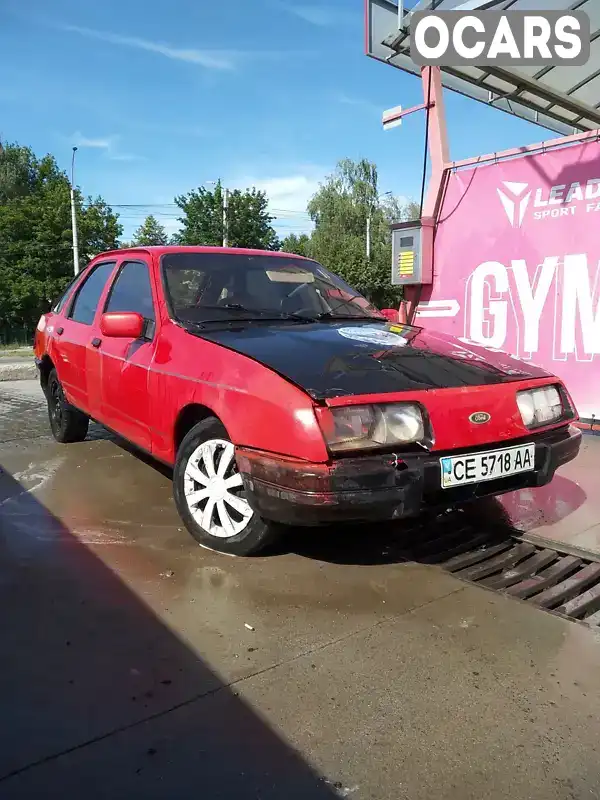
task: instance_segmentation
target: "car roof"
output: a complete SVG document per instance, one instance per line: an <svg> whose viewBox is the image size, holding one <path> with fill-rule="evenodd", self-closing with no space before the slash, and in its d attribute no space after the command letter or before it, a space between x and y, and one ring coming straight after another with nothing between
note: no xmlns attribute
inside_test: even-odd
<svg viewBox="0 0 600 800"><path fill-rule="evenodd" d="M181 253L210 253L240 255L252 255L275 256L305 260L310 260L300 255L286 252L244 248L225 248L217 246L177 246L143 246L131 247L99 253L92 259L95 260L109 256L121 256L128 253L145 252L157 257L168 254Z"/></svg>

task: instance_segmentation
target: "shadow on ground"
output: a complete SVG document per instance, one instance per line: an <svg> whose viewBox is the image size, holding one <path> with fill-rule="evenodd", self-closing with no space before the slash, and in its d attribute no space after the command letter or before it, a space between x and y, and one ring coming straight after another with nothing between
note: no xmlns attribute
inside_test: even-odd
<svg viewBox="0 0 600 800"><path fill-rule="evenodd" d="M417 519L400 522L370 524L321 529L292 529L282 545L287 550L302 556L332 563L343 564L373 565L412 562L431 564L439 563L445 558L478 546L491 546L503 541L515 531L496 500L478 502L473 505L441 512L424 514Z"/></svg>
<svg viewBox="0 0 600 800"><path fill-rule="evenodd" d="M340 796L237 696L234 686L226 686L207 664L169 629L85 545L0 466L0 584L2 655L0 678L1 737L0 762L0 795L4 800L48 796L58 791L62 797L111 798L281 798L324 799Z"/></svg>
<svg viewBox="0 0 600 800"><path fill-rule="evenodd" d="M510 493L499 498L490 497L476 500L459 508L426 513L416 519L401 522L328 529L327 534L316 529L292 530L284 546L297 554L334 563L368 565L407 562L435 564L477 547L492 547L512 536L528 531L530 518L538 521L542 513L547 525L566 519L586 501L586 493L573 481L557 475L550 485L533 490L528 489Z"/></svg>
<svg viewBox="0 0 600 800"><path fill-rule="evenodd" d="M512 535L526 532L535 527L555 524L565 519L585 503L587 494L576 482L557 474L549 485L535 489L526 489L506 494L499 498L484 498L465 504L459 509L443 509L423 514L419 518L397 522L334 526L318 528L286 528L282 539L263 556L276 556L291 553L316 560L349 565L371 565L410 562L434 564L475 547L491 547ZM172 476L171 469L99 425L92 425L89 438L110 440L117 446L152 468L170 481Z"/></svg>

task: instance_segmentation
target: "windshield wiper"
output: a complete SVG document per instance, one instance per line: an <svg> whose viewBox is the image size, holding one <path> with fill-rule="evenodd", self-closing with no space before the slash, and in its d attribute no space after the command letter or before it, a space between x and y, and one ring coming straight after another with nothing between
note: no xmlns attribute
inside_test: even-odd
<svg viewBox="0 0 600 800"><path fill-rule="evenodd" d="M383 316L377 316L361 314L334 314L332 310L327 312L322 312L317 315L318 320L326 319L337 320L360 320L383 321L387 321L387 318Z"/></svg>
<svg viewBox="0 0 600 800"><path fill-rule="evenodd" d="M227 317L215 319L209 319L193 321L185 319L184 323L202 328L204 324L213 323L221 323L261 321L292 321L307 324L318 320L315 318L289 312L280 312L274 309L251 309L237 303L230 303L221 305L209 305L199 306L200 309L234 311L238 311L245 314L253 315L248 317L244 316L233 319Z"/></svg>
<svg viewBox="0 0 600 800"><path fill-rule="evenodd" d="M329 312L323 312L329 315L333 315L336 310L340 309L358 299L364 300L366 299L360 293L356 293L345 299L341 300L337 305L331 307ZM366 317L369 315L357 315L356 318ZM344 315L344 318L349 318L349 315ZM378 317L370 317L376 319ZM382 318L385 319L385 318L382 314ZM370 307L373 305L369 303Z"/></svg>
<svg viewBox="0 0 600 800"><path fill-rule="evenodd" d="M309 317L291 312L278 311L275 309L254 309L248 308L238 303L229 303L220 306L216 306L213 308L224 308L228 310L234 310L252 314L269 314L278 315L273 317L273 319L291 319L305 322L307 321L311 321L311 317Z"/></svg>

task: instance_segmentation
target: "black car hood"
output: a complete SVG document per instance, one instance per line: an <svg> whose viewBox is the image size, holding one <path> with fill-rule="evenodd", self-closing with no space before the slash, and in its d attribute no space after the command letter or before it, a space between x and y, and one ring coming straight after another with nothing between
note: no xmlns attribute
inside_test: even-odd
<svg viewBox="0 0 600 800"><path fill-rule="evenodd" d="M523 362L502 352L490 350L473 343L466 344L454 337L411 326L358 320L309 324L242 322L215 329L189 330L195 335L247 356L280 374L303 389L317 401L342 396L470 386L546 377L549 373L537 366Z"/></svg>

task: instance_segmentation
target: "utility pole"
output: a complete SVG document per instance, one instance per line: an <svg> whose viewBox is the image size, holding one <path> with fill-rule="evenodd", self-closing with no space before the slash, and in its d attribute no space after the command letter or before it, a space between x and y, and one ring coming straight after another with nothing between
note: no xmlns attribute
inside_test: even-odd
<svg viewBox="0 0 600 800"><path fill-rule="evenodd" d="M77 275L79 272L79 258L78 239L77 222L75 200L74 177L74 170L75 154L77 150L76 145L72 148L71 183L70 193L71 207L72 235L73 249L74 274Z"/></svg>
<svg viewBox="0 0 600 800"><path fill-rule="evenodd" d="M223 193L223 236L222 245L224 248L228 247L228 210L229 190L226 188L224 188Z"/></svg>

